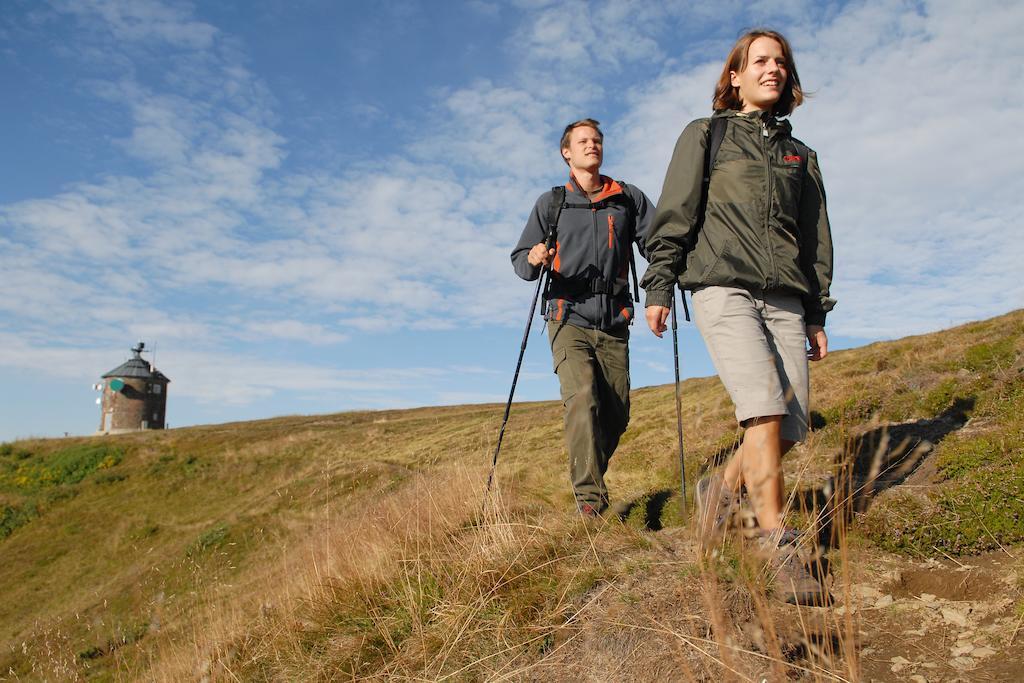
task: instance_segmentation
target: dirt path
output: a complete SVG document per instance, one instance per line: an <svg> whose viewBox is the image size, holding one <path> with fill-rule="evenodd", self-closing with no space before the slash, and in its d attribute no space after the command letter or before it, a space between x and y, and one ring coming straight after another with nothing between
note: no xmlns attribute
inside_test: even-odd
<svg viewBox="0 0 1024 683"><path fill-rule="evenodd" d="M850 551L851 580L840 579L832 585L835 603L831 608L799 608L759 598L744 581L713 578L695 568L696 550L687 531L678 528L657 532L654 544L644 556L625 558L618 579L598 585L581 600L576 616L545 643L533 666L510 677L522 681L580 681L761 680L911 681L915 682L1024 681L1024 618L1020 588L1023 548L957 560L914 560L869 549Z"/></svg>

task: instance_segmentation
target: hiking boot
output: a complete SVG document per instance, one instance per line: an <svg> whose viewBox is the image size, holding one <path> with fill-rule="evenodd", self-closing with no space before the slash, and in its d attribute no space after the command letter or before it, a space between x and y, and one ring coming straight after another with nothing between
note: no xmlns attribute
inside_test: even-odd
<svg viewBox="0 0 1024 683"><path fill-rule="evenodd" d="M813 575L799 552L800 535L796 531L788 530L779 535L777 532L761 536L757 543L768 556L767 570L776 596L789 604L805 606L823 607L831 603L831 595Z"/></svg>
<svg viewBox="0 0 1024 683"><path fill-rule="evenodd" d="M578 508L581 515L586 519L599 519L601 515L601 510L599 506L591 503L579 503Z"/></svg>
<svg viewBox="0 0 1024 683"><path fill-rule="evenodd" d="M699 538L704 542L713 541L723 536L728 529L739 500L739 496L725 485L724 479L720 473L714 473L705 476L698 480L695 493L695 502L698 524Z"/></svg>

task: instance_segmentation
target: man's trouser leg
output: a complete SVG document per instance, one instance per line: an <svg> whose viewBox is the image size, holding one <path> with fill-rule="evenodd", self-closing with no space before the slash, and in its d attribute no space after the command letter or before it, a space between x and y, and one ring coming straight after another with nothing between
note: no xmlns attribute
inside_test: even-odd
<svg viewBox="0 0 1024 683"><path fill-rule="evenodd" d="M604 479L608 464L629 419L628 328L609 333L551 321L549 327L555 371L559 378L564 410L565 439L569 456L570 475L578 505L588 503L602 510L607 504L608 494Z"/></svg>

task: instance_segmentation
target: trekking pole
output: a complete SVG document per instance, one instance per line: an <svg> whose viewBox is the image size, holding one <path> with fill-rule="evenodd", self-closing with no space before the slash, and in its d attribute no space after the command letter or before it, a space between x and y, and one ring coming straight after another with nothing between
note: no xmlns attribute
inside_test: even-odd
<svg viewBox="0 0 1024 683"><path fill-rule="evenodd" d="M550 279L549 265L543 265L541 271L530 308L526 326L522 339L518 360L516 366L509 396L505 408L503 421L499 432L497 444L493 457L492 464L488 478L485 495L490 492L503 437L510 413L511 406L533 319L542 284L546 279ZM545 242L547 251L553 248L555 241L555 232L552 226Z"/></svg>
<svg viewBox="0 0 1024 683"><path fill-rule="evenodd" d="M672 287L672 298L670 307L671 313L671 323L674 353L675 389L675 398L677 421L677 428L679 451L679 459L681 471L681 495L680 508L684 518L686 510L686 486L681 403L678 341L676 308L675 287ZM683 301L685 308L685 297Z"/></svg>

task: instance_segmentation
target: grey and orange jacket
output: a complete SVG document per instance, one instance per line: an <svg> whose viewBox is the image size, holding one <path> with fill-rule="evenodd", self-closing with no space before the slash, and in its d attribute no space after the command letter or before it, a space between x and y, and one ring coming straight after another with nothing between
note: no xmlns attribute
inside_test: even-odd
<svg viewBox="0 0 1024 683"><path fill-rule="evenodd" d="M633 240L638 244L641 254L646 256L646 239L654 212L654 206L638 188L603 177L604 188L592 201L571 179L566 185L565 202L559 216L556 237L556 253L552 264L546 318L588 328L606 330L626 325L632 321L634 310L629 284L630 255ZM542 268L528 264L527 255L535 245L545 241L550 207L554 193L548 191L538 198L511 258L516 273L525 280L536 280Z"/></svg>
<svg viewBox="0 0 1024 683"><path fill-rule="evenodd" d="M823 185L816 154L791 137L791 125L766 113L745 115L735 111L718 111L714 116L728 118L725 134L712 168L704 225L697 230L705 149L710 119L699 119L688 124L678 139L666 176L648 242L649 264L641 283L647 294L646 305L669 306L673 284L691 290L705 285L733 286L753 290L784 290L802 297L805 323L823 325L827 314L835 304L829 293L832 276L832 242Z"/></svg>

